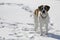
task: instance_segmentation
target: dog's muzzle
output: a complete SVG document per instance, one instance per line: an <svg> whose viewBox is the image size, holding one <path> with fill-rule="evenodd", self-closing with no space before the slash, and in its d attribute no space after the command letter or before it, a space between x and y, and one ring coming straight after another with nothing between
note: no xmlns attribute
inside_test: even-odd
<svg viewBox="0 0 60 40"><path fill-rule="evenodd" d="M41 12L45 14L45 10L44 10Z"/></svg>
<svg viewBox="0 0 60 40"><path fill-rule="evenodd" d="M43 14L40 14L42 18L46 18L48 14L45 13L41 13Z"/></svg>

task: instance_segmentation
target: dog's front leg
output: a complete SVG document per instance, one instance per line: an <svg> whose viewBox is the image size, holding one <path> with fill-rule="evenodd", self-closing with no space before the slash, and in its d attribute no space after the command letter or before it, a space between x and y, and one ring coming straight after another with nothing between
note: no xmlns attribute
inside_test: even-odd
<svg viewBox="0 0 60 40"><path fill-rule="evenodd" d="M48 24L46 22L46 27L45 25L46 31L45 33L47 36L48 32Z"/></svg>

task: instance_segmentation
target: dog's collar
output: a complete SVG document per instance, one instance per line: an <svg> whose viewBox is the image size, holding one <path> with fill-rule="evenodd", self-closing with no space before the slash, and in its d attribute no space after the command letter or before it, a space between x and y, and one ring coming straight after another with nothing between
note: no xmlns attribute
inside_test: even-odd
<svg viewBox="0 0 60 40"><path fill-rule="evenodd" d="M43 19L44 19L48 16L47 15L44 17L40 14Z"/></svg>

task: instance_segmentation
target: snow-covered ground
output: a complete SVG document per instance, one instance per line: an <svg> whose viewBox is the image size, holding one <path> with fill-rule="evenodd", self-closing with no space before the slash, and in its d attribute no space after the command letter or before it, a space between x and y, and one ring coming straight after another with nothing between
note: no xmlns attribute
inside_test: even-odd
<svg viewBox="0 0 60 40"><path fill-rule="evenodd" d="M0 0L0 40L60 40L60 19L59 16L60 18L59 12L60 14L59 10L60 12L60 0ZM43 4L46 4L50 6L49 15L50 17L49 30L48 36L41 36L37 33L35 33L34 28L34 24L33 13L36 8L41 5Z"/></svg>

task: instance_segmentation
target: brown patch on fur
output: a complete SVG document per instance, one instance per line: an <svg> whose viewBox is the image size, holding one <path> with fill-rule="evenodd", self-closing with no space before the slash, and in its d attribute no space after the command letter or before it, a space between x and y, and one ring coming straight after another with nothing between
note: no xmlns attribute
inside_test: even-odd
<svg viewBox="0 0 60 40"><path fill-rule="evenodd" d="M38 16L39 10L40 9L36 9L34 12L35 15Z"/></svg>

